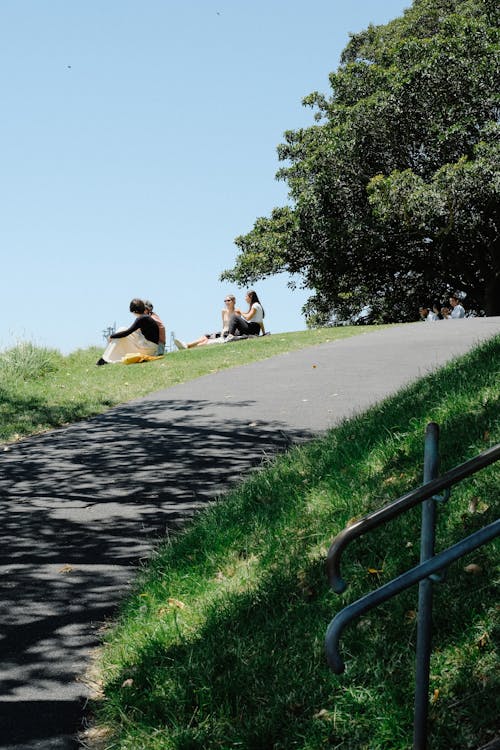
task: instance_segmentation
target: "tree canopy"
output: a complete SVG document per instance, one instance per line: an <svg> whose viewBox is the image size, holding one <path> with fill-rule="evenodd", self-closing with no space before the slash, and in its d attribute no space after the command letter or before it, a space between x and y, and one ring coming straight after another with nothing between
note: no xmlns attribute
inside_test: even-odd
<svg viewBox="0 0 500 750"><path fill-rule="evenodd" d="M308 128L286 132L277 153L284 164L276 176L288 183L290 205L273 209L269 217L257 219L252 231L235 239L239 252L234 267L221 275L243 286L278 272L299 273L312 294L304 310L310 323L326 323L334 317L352 319L368 304L373 321L414 320L416 309L421 302L444 298L450 291L464 293L466 307L479 313L500 314L500 12L497 0L415 0L402 17L351 36L336 72L330 74L330 96L314 92L302 102L315 110L315 122Z"/></svg>

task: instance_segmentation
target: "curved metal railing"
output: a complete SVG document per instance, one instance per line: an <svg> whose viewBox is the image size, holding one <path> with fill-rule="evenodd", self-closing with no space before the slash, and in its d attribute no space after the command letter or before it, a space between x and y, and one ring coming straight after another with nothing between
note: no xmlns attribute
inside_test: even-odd
<svg viewBox="0 0 500 750"><path fill-rule="evenodd" d="M364 517L346 528L335 537L329 549L327 557L327 573L331 588L337 593L341 593L346 589L347 585L340 573L340 560L343 551L350 542L371 530L396 517L411 508L447 489L480 470L500 459L500 444L487 450L470 460L456 467L439 477L407 493L391 503Z"/></svg>
<svg viewBox="0 0 500 750"><path fill-rule="evenodd" d="M332 670L339 675L345 669L339 646L341 634L346 626L354 619L413 585L419 583L413 750L425 750L427 741L427 724L429 677L431 646L432 587L434 577L452 562L500 535L500 519L484 527L436 555L434 551L436 502L448 499L451 487L500 459L500 444L483 452L474 458L437 477L439 460L438 448L439 426L435 423L429 423L426 430L424 458L424 484L346 528L332 541L327 558L327 571L330 584L336 593L342 593L347 585L340 574L340 563L342 552L351 541L400 515L418 504L422 503L422 518L420 564L342 609L329 624L326 634L325 643L327 659Z"/></svg>
<svg viewBox="0 0 500 750"><path fill-rule="evenodd" d="M500 535L500 518L423 563L418 565L396 578L341 610L331 622L327 630L326 641L326 650L328 662L334 672L338 674L343 673L345 666L339 648L339 641L343 630L351 621L371 609L418 582L438 572L456 560Z"/></svg>

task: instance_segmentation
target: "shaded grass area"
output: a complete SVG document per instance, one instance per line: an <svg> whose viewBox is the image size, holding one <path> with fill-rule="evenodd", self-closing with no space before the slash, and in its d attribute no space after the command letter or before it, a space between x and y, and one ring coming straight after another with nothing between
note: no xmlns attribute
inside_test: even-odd
<svg viewBox="0 0 500 750"><path fill-rule="evenodd" d="M126 366L121 364L96 367L95 363L103 351L97 348L79 350L65 357L57 352L36 347L29 343L23 343L5 352L0 352L0 441L12 440L83 419L103 412L113 406L164 388L224 369L246 364L290 351L355 335L361 335L383 327L363 326L318 329L293 333L275 334L258 339L222 345L205 346L198 349L172 353L157 361Z"/></svg>
<svg viewBox="0 0 500 750"><path fill-rule="evenodd" d="M346 604L419 562L420 509L416 509L353 544L344 556L343 575L351 585L340 598L327 589L324 560L331 539L353 518L360 517L421 483L425 426L431 419L440 423L443 472L500 441L499 369L500 341L499 337L313 442L268 463L240 487L198 515L174 540L165 543L139 577L134 594L125 602L120 619L107 636L101 664L104 698L96 704L99 733L108 749L189 750L208 748L267 750L338 748L345 750L406 750L411 747L417 590L413 588L373 611L345 631L341 646L348 668L343 676L332 675L326 666L323 643L328 621ZM498 599L498 545L493 542L450 566L445 584L435 587L434 646L431 668L430 750L473 750L493 737L500 709L497 643L500 630ZM438 511L437 551L495 519L499 503L498 464L463 482ZM477 566L475 575L464 570L471 561Z"/></svg>

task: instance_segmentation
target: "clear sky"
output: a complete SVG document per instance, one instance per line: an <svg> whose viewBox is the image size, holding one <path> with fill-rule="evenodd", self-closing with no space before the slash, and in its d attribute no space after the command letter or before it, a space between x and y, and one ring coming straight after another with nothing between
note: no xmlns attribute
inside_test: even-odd
<svg viewBox="0 0 500 750"><path fill-rule="evenodd" d="M313 124L313 111L300 105L302 98L314 90L329 93L328 73L336 69L350 33L398 17L411 0L60 0L0 0L1 161L0 166L0 228L2 304L0 350L22 339L67 352L103 342L101 331L110 324L127 325L133 321L127 306L134 296L150 298L169 331L186 340L218 328L224 295L233 290L243 307L245 291L217 281L222 270L233 265L237 250L233 238L250 230L256 218L287 202L286 184L274 180L279 165L276 150L284 131ZM266 325L271 332L305 329L301 310L308 290L289 291L284 275L254 285L266 310Z"/></svg>

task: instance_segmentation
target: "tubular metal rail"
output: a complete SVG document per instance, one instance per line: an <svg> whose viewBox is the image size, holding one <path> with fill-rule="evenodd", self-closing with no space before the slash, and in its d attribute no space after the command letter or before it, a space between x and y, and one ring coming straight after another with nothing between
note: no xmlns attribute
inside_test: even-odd
<svg viewBox="0 0 500 750"><path fill-rule="evenodd" d="M438 477L439 455L438 451L439 427L436 423L429 423L426 428L424 459L424 484L384 507L368 515L345 529L334 539L328 553L327 562L328 580L335 593L342 593L347 585L340 573L340 557L346 546L356 538L405 512L422 502L422 510L420 564L344 608L335 617L328 626L325 642L328 664L337 675L344 671L344 664L338 648L342 631L351 621L419 581L416 665L416 676L413 750L425 750L427 743L427 724L430 658L431 648L432 580L440 580L439 574L449 564L500 535L500 519L488 525L438 554L434 555L436 501L446 501L449 496L450 487L500 459L500 444L495 446Z"/></svg>

